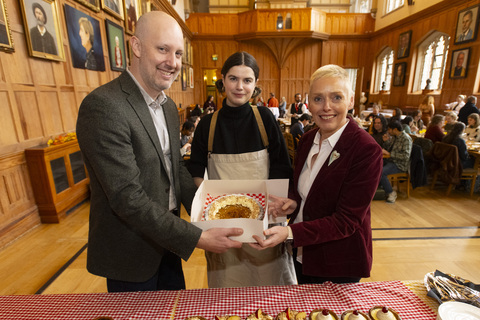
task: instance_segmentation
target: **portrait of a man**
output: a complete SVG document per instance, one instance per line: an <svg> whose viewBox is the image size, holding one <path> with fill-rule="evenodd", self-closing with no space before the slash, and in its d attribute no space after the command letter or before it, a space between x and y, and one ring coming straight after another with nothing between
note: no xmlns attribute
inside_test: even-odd
<svg viewBox="0 0 480 320"><path fill-rule="evenodd" d="M30 29L30 33L32 48L33 51L37 51L55 55L57 55L57 48L54 37L52 35L48 30L46 25L47 21L47 15L45 10L41 4L37 2L32 2L32 13L34 17L37 25Z"/></svg>
<svg viewBox="0 0 480 320"><path fill-rule="evenodd" d="M408 31L401 34L400 33L399 39L397 55L397 59L405 58L409 56L410 45L411 35L412 31Z"/></svg>
<svg viewBox="0 0 480 320"><path fill-rule="evenodd" d="M124 6L123 5L123 1L117 0L102 0L103 9L113 15L123 20L124 18L124 14L123 10Z"/></svg>
<svg viewBox="0 0 480 320"><path fill-rule="evenodd" d="M452 59L452 63L450 73L450 78L465 78L467 74L468 61L469 53L469 48L465 49L462 49L454 51L453 52Z"/></svg>
<svg viewBox="0 0 480 320"><path fill-rule="evenodd" d="M24 21L24 27L29 53L32 56L51 60L64 61L64 52L57 9L57 2L53 1L39 0L20 0L22 14Z"/></svg>
<svg viewBox="0 0 480 320"><path fill-rule="evenodd" d="M396 86L403 86L404 84L405 79L406 63L404 62L400 63L395 64L394 75L393 85Z"/></svg>
<svg viewBox="0 0 480 320"><path fill-rule="evenodd" d="M109 52L109 57L111 69L115 71L121 71L125 70L126 66L125 44L124 37L124 32L123 27L107 19L105 21L108 48Z"/></svg>
<svg viewBox="0 0 480 320"><path fill-rule="evenodd" d="M476 36L478 20L478 6L474 7L468 8L459 12L456 31L455 38L455 43L460 43L467 42L475 40Z"/></svg>
<svg viewBox="0 0 480 320"><path fill-rule="evenodd" d="M1 1L0 2L0 49L4 49L5 50L9 49L13 49L11 40L11 36L10 31L7 24L5 11L4 10L3 0Z"/></svg>

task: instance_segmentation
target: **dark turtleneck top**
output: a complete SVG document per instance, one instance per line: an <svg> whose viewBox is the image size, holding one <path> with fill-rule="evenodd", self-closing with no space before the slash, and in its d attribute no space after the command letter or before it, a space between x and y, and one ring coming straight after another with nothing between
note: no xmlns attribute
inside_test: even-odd
<svg viewBox="0 0 480 320"><path fill-rule="evenodd" d="M218 115L214 138L212 153L221 154L238 154L257 151L264 149L259 129L251 105L247 103L239 107L231 107L227 105L226 98L223 102L223 107L218 111ZM271 111L265 107L258 107L259 112L265 127L269 142L268 148L270 163L269 179L291 178L292 174L292 170L286 145L279 126L276 121ZM191 157L188 163L188 168L193 177L203 177L205 169L208 163L208 138L212 114L203 117L197 126L195 131L191 149Z"/></svg>

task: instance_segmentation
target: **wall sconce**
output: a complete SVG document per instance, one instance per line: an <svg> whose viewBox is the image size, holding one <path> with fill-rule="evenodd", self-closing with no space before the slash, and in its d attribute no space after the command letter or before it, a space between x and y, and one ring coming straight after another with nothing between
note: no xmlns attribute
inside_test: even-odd
<svg viewBox="0 0 480 320"><path fill-rule="evenodd" d="M415 0L408 0L408 5L414 5L415 4Z"/></svg>
<svg viewBox="0 0 480 320"><path fill-rule="evenodd" d="M372 8L371 10L371 14L370 12L372 18L375 19L376 19L377 8Z"/></svg>
<svg viewBox="0 0 480 320"><path fill-rule="evenodd" d="M217 80L216 74L214 77L213 75L213 78L212 82L214 85Z"/></svg>
<svg viewBox="0 0 480 320"><path fill-rule="evenodd" d="M217 61L218 59L218 55L217 54L213 54L211 57L213 61Z"/></svg>
<svg viewBox="0 0 480 320"><path fill-rule="evenodd" d="M287 13L285 21L285 29L292 29L292 24L291 13Z"/></svg>
<svg viewBox="0 0 480 320"><path fill-rule="evenodd" d="M277 19L276 26L277 30L282 30L283 28L283 18L281 14L278 14Z"/></svg>

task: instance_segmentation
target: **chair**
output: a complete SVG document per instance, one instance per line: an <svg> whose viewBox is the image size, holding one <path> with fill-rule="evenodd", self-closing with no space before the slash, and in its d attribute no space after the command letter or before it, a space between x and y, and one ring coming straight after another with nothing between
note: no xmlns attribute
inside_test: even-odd
<svg viewBox="0 0 480 320"><path fill-rule="evenodd" d="M407 172L393 174L388 176L390 182L392 187L396 185L398 191L400 186L400 182L407 182L407 199L410 195L410 187L411 185L413 190L417 187L425 185L427 183L426 174L426 169L422 150L420 146L413 144L410 156L409 163L409 168Z"/></svg>
<svg viewBox="0 0 480 320"><path fill-rule="evenodd" d="M284 132L283 134L287 147L290 158L292 163L292 167L294 166L295 156L296 151L295 150L294 142L292 134L289 132Z"/></svg>
<svg viewBox="0 0 480 320"><path fill-rule="evenodd" d="M433 147L433 143L431 139L420 137L415 137L417 138L413 139L413 144L419 145L422 149L423 153L423 155L427 155L427 154L432 148Z"/></svg>
<svg viewBox="0 0 480 320"><path fill-rule="evenodd" d="M479 174L479 168L468 168L463 170L458 154L457 146L438 142L436 142L433 147L430 153L433 172L433 176L431 189L433 189L438 178L439 178L448 184L447 195L450 195L453 186L459 184L460 180L471 180L470 192L470 196L473 196L473 193L476 179Z"/></svg>

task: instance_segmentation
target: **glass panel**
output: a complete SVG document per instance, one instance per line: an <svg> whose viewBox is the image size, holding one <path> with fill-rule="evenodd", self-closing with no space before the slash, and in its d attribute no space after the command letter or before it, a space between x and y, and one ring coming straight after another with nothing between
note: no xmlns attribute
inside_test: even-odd
<svg viewBox="0 0 480 320"><path fill-rule="evenodd" d="M57 194L65 190L69 187L64 159L63 157L61 158L55 159L50 161L50 164L53 178L56 192Z"/></svg>
<svg viewBox="0 0 480 320"><path fill-rule="evenodd" d="M86 179L86 174L84 164L80 150L76 152L69 155L72 172L73 176L74 184L76 184L81 181L85 179Z"/></svg>

